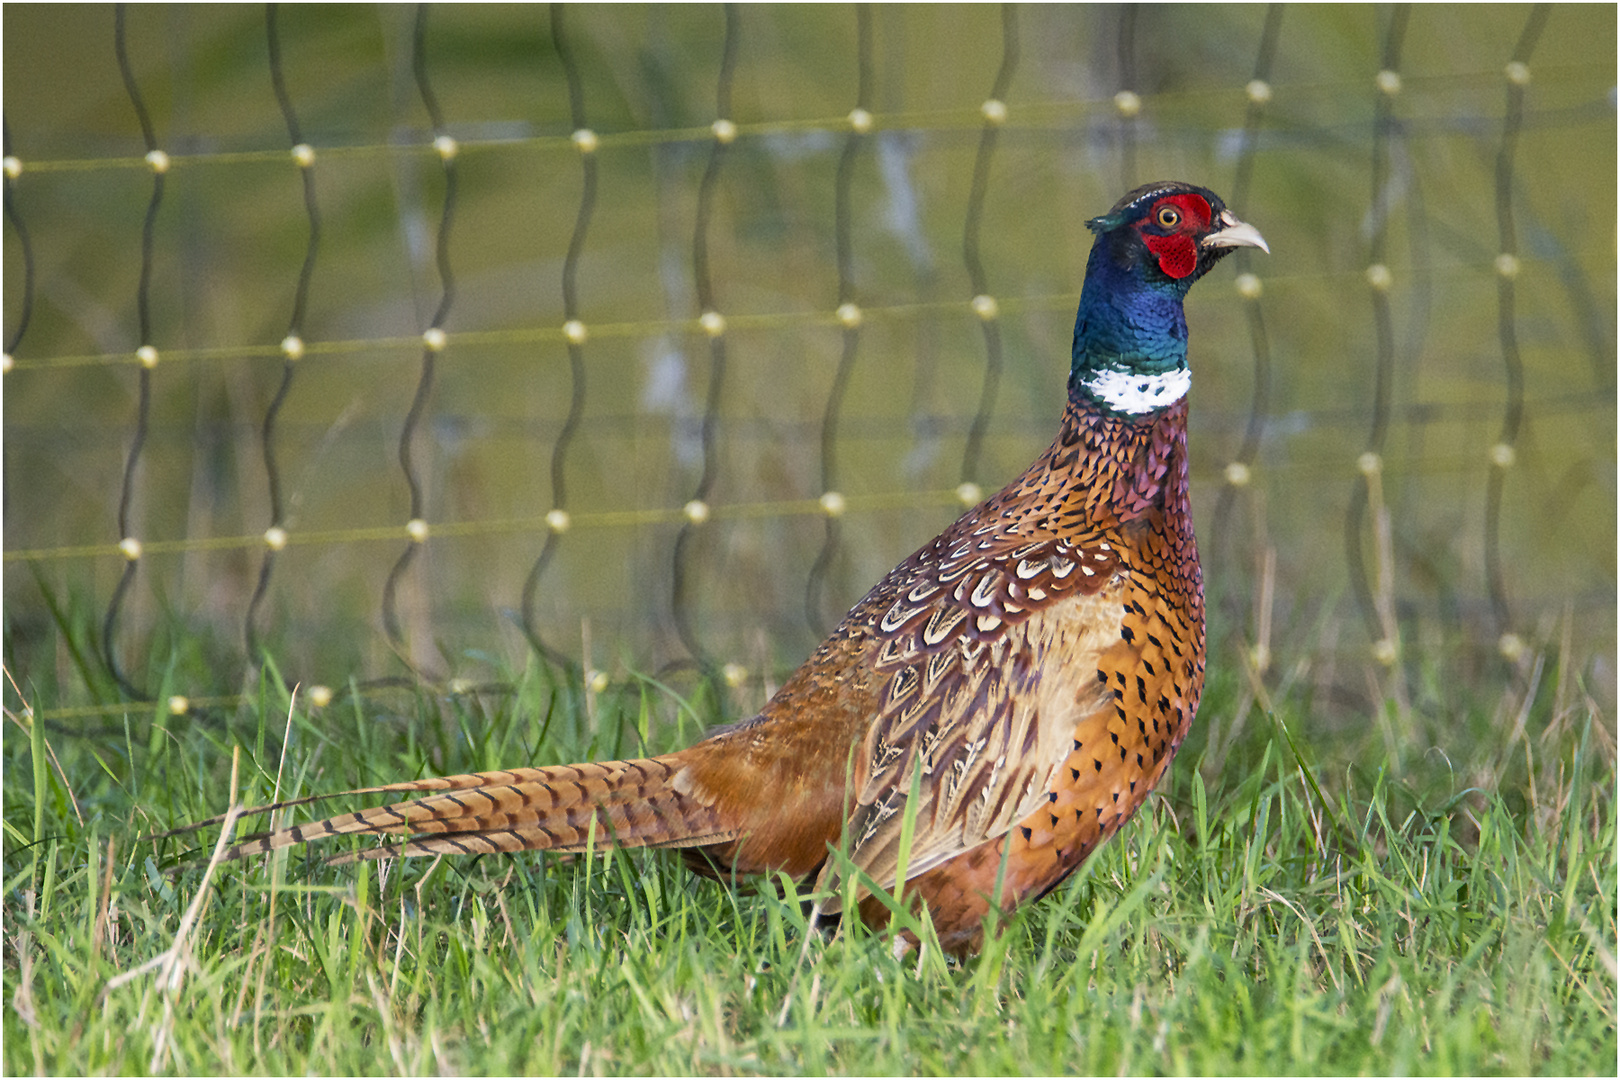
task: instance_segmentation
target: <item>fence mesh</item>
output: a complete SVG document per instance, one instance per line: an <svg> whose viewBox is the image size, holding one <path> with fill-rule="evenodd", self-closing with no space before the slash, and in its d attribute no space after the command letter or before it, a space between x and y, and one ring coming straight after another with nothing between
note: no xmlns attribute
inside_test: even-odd
<svg viewBox="0 0 1620 1080"><path fill-rule="evenodd" d="M710 669L760 695L884 572L1044 447L1061 411L1069 332L1089 242L1083 223L1136 183L1172 177L1209 185L1266 234L1274 255L1239 254L1191 295L1194 500L1212 606L1215 664L1314 665L1330 701L1403 688L1425 648L1480 666L1516 664L1561 634L1578 634L1592 691L1612 704L1615 615L1615 11L1611 6L1127 7L5 7L5 628L7 665L62 717L155 697L176 647L206 653L219 682L168 690L224 702L270 657L288 681L334 686L403 677L449 688L499 683L533 657L592 672Z"/></svg>

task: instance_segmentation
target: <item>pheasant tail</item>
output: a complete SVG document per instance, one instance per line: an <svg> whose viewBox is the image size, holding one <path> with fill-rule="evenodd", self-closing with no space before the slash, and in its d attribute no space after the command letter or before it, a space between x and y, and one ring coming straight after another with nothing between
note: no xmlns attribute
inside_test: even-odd
<svg viewBox="0 0 1620 1080"><path fill-rule="evenodd" d="M537 850L578 853L593 844L626 847L687 847L732 841L739 835L706 793L691 787L680 754L655 758L519 769L425 779L356 790L343 794L410 793L420 797L289 827L240 841L226 851L229 860L342 835L406 837L401 842L381 844L331 858L332 865L401 855L472 854ZM300 800L259 808L268 812L308 800Z"/></svg>

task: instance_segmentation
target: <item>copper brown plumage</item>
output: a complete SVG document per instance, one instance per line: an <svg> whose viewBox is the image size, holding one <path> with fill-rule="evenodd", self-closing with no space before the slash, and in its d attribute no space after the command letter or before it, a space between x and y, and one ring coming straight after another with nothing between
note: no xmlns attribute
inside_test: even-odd
<svg viewBox="0 0 1620 1080"><path fill-rule="evenodd" d="M1161 778L1194 719L1204 677L1204 598L1187 497L1185 324L1180 301L1187 288L1233 247L1265 244L1205 189L1167 182L1137 189L1090 225L1097 234L1078 315L1067 406L1054 442L1024 473L896 567L864 597L753 719L717 731L685 750L649 759L552 766L406 782L344 794L409 794L408 800L281 830L231 847L234 858L346 833L403 838L336 859L529 850L582 851L588 844L684 848L702 872L746 875L781 871L817 883L824 913L840 909L832 847L846 843L849 862L886 890L900 877L903 823L914 821L904 868L909 902L926 906L943 947L958 954L977 948L990 909L1009 910L1052 889L1131 816ZM887 907L865 895L859 914L871 923L887 922Z"/></svg>

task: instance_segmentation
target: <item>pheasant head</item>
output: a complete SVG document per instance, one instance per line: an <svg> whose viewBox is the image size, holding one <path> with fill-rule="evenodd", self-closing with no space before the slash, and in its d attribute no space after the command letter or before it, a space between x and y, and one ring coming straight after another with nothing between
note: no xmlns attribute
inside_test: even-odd
<svg viewBox="0 0 1620 1080"><path fill-rule="evenodd" d="M1270 252L1259 232L1236 218L1218 196L1206 189L1180 182L1162 182L1144 186L1124 196L1107 214L1086 223L1096 236L1089 260L1075 328L1069 393L1107 413L1133 416L1155 412L1182 399L1190 384L1186 353L1187 330L1182 302L1189 287L1234 248L1248 246Z"/></svg>

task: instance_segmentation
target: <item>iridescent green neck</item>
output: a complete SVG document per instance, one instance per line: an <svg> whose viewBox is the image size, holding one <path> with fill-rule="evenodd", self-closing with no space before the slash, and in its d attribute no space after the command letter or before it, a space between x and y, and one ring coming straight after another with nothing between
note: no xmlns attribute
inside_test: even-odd
<svg viewBox="0 0 1620 1080"><path fill-rule="evenodd" d="M1091 253L1076 322L1069 391L1107 412L1136 415L1167 407L1184 397L1191 382L1186 359L1187 330L1182 300L1192 279L1148 281L1141 267L1114 256L1115 237L1108 233L1099 235Z"/></svg>

